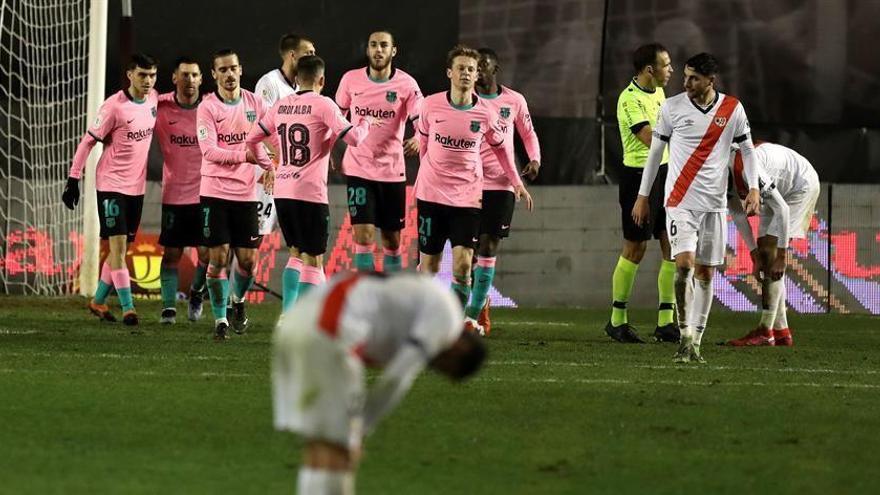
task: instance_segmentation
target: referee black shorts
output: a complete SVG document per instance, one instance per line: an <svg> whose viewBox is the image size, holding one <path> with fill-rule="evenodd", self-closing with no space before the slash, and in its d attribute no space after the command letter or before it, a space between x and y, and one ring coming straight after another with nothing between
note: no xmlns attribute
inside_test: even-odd
<svg viewBox="0 0 880 495"><path fill-rule="evenodd" d="M660 239L666 228L664 200L664 188L668 170L668 166L664 163L660 167L649 197L650 212L648 220L644 225L640 226L633 221L631 213L638 194L643 173L643 168L624 166L619 183L619 202L621 209L621 220L624 239L634 242L641 242L650 240L651 238Z"/></svg>

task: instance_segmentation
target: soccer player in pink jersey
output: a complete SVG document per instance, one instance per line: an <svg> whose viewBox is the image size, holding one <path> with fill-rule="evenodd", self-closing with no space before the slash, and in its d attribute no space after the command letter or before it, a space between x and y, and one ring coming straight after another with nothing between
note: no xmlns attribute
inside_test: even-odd
<svg viewBox="0 0 880 495"><path fill-rule="evenodd" d="M126 75L130 83L129 87L116 93L104 101L94 122L83 137L77 148L61 200L70 209L74 209L79 200L79 181L90 151L99 141L105 144L96 172L97 205L100 221L100 238L107 242L109 254L102 265L99 283L93 299L88 306L91 312L103 320L116 321L104 301L114 286L123 312L123 322L134 327L138 322L131 293L129 272L126 263L127 244L134 240L141 218L145 188L147 159L157 113L158 94L153 89L156 80L157 64L154 58L143 54L134 54L128 64Z"/></svg>
<svg viewBox="0 0 880 495"><path fill-rule="evenodd" d="M376 227L380 228L384 253L383 266L386 272L399 271L402 267L402 256L400 244L400 233L405 224L406 210L406 181L404 155L411 156L418 154L418 140L414 137L403 141L406 123L414 122L418 118L422 95L417 82L408 74L392 65L397 49L392 33L384 30L371 33L367 45L368 66L350 71L343 76L336 94L336 102L344 112L350 112L351 121L356 124L369 116L383 121L382 127L372 132L362 146L346 149L341 168L347 179L348 206L354 233L355 249L354 263L358 271L374 271L373 255Z"/></svg>
<svg viewBox="0 0 880 495"><path fill-rule="evenodd" d="M230 249L234 250L238 266L233 275L233 328L239 335L246 331L249 324L243 299L254 281L253 270L257 247L260 241L255 184L257 180L252 168L255 163L267 170L263 177L265 187L272 187L273 171L270 160L261 146L255 153L246 149L245 143L248 133L265 114L266 109L261 99L252 93L239 87L242 70L238 56L233 50L225 49L215 53L212 62L212 74L217 84L217 91L206 96L198 107L197 122L197 135L202 155L200 192L204 241L209 250L207 281L215 323L214 341L226 340L229 323L226 313L227 301L229 297L229 281L225 272Z"/></svg>
<svg viewBox="0 0 880 495"><path fill-rule="evenodd" d="M525 198L529 209L532 210L532 200L525 188L516 168L503 148L504 132L496 126L497 120L492 111L474 92L480 54L475 50L459 45L452 49L447 55L447 76L450 80L450 90L429 96L423 102L417 127L420 144L420 166L415 186L417 202L420 259L419 270L433 274L438 273L445 243L449 239L453 252L453 290L464 308L467 304L471 290L471 268L474 249L479 237L483 174L481 147L484 142L488 144L513 188L516 199Z"/></svg>
<svg viewBox="0 0 880 495"><path fill-rule="evenodd" d="M329 235L329 212L327 183L330 153L336 140L341 137L349 145L355 147L363 142L374 119L370 117L360 120L355 127L345 118L331 98L320 95L325 83L325 64L319 56L306 56L299 59L297 79L300 91L278 101L250 133L247 140L248 149L254 151L261 148L260 143L268 139L273 148L278 150L279 165L275 178L274 199L282 232L289 248L290 256L283 275L283 306L286 310L302 294L324 281L323 259Z"/></svg>
<svg viewBox="0 0 880 495"><path fill-rule="evenodd" d="M294 34L285 34L279 39L278 52L282 61L281 67L272 70L263 75L258 81L254 91L263 101L267 109L272 107L278 100L295 93L298 89L296 82L297 62L301 57L315 54L315 47L312 41L300 35ZM277 216L272 194L267 191L258 180L257 188L258 202L258 212L260 223L260 235L265 236L271 234L276 224ZM254 169L255 174L261 174L262 170Z"/></svg>
<svg viewBox="0 0 880 495"><path fill-rule="evenodd" d="M749 188L744 209L750 214L756 212L760 202L757 172L747 116L741 103L732 96L718 92L714 87L719 68L718 59L707 53L701 53L690 58L684 66L684 92L666 100L660 109L637 199L632 210L633 220L640 226L648 219L650 212L649 195L659 168L664 149L669 142L669 166L665 189L665 203L667 214L667 230L676 267L675 286L681 336L680 345L674 359L678 363L705 362L700 353L700 347L712 302L712 278L715 266L723 264L725 247L727 167L731 143L738 143L743 153L745 176Z"/></svg>
<svg viewBox="0 0 880 495"><path fill-rule="evenodd" d="M484 141L480 152L483 168L482 207L480 218L480 228L476 262L476 267L473 272L473 285L469 305L464 309L468 324L482 335L488 335L491 327L489 316L489 291L494 277L496 258L501 239L509 236L515 202L513 185L508 178L488 143ZM511 163L515 163L514 152L514 130L519 134L530 160L523 169L522 175L533 181L537 177L540 167L540 145L532 123L527 104L522 94L498 83L497 77L501 69L496 51L488 48L481 48L476 87L478 96L490 109L504 135L503 149Z"/></svg>
<svg viewBox="0 0 880 495"><path fill-rule="evenodd" d="M172 78L175 90L159 96L156 134L163 156L162 222L159 242L164 248L160 276L163 307L159 323L172 324L176 322L176 303L178 284L178 265L185 247L197 247L198 261L190 290L189 307L189 319L194 322L201 317L203 293L208 262L208 250L202 244L200 199L199 194L201 175L201 153L196 136L197 108L201 97L199 89L202 82L202 74L197 61L191 57L183 56L176 61Z"/></svg>

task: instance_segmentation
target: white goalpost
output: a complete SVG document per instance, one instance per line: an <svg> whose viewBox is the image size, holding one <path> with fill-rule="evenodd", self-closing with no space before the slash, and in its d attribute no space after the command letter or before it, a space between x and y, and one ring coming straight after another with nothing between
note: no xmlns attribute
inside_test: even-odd
<svg viewBox="0 0 880 495"><path fill-rule="evenodd" d="M96 285L99 249L97 212L95 207L94 170L100 150L92 152L82 189L85 195L75 211L66 210L60 199L75 149L89 122L93 121L103 100L106 54L107 0L0 0L0 293L56 295L73 293L92 294Z"/></svg>
<svg viewBox="0 0 880 495"><path fill-rule="evenodd" d="M86 296L94 295L97 286L99 268L100 246L95 174L98 159L103 148L102 144L98 143L90 155L84 171L82 206L83 210L83 233L85 241L79 277L79 294ZM87 123L91 124L97 117L100 106L104 99L105 88L107 25L107 0L92 0L90 7L89 44Z"/></svg>

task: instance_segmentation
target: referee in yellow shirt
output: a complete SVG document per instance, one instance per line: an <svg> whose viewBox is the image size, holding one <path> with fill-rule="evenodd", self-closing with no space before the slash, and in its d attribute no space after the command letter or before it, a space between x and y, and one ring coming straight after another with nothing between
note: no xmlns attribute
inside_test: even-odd
<svg viewBox="0 0 880 495"><path fill-rule="evenodd" d="M664 151L661 167L650 196L650 219L644 226L638 226L631 217L631 211L637 196L652 137L652 128L655 124L661 106L665 100L664 89L673 71L668 51L661 44L653 43L639 47L633 54L633 64L636 75L618 97L617 115L623 148L623 172L619 182L619 199L624 240L622 252L615 268L612 281L612 315L604 331L615 341L626 343L645 343L628 322L627 307L638 267L645 254L648 241L652 238L659 240L663 259L658 276L659 307L657 325L654 334L656 340L666 342L678 342L679 330L674 320L675 300L674 284L675 264L671 261L670 248L665 225L664 188L667 172L668 150Z"/></svg>

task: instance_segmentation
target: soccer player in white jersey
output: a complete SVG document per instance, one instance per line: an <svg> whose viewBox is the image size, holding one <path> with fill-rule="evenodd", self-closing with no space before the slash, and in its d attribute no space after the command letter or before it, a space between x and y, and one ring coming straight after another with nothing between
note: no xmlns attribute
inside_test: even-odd
<svg viewBox="0 0 880 495"><path fill-rule="evenodd" d="M792 333L788 326L785 301L784 273L787 263L787 248L790 239L805 238L820 190L819 176L808 160L793 150L780 145L769 143L759 143L754 151L760 174L761 195L764 200L760 212L759 235L756 243L745 213L740 202L745 190L742 154L736 149L731 155L730 166L735 194L729 195L729 207L738 230L749 248L754 265L754 273L762 285L762 313L758 327L742 337L728 341L729 346L793 346Z"/></svg>
<svg viewBox="0 0 880 495"><path fill-rule="evenodd" d="M725 247L727 164L732 143L738 143L743 154L745 180L749 187L744 209L750 214L757 212L760 200L754 153L747 116L741 103L735 97L716 91L715 85L719 67L717 59L709 53L701 53L690 58L685 64L684 83L685 92L668 99L661 106L639 192L632 214L636 224L642 225L649 217L649 196L666 144L670 145L669 169L665 187L665 205L667 213L667 231L676 265L675 287L681 339L675 362L705 362L700 354L700 347L713 298L712 281L715 266L723 264Z"/></svg>
<svg viewBox="0 0 880 495"><path fill-rule="evenodd" d="M298 34L285 34L279 39L278 52L282 61L281 67L269 71L260 78L255 86L254 93L263 100L268 110L279 100L296 92L299 88L296 82L297 64L298 60L304 56L316 54L314 42ZM257 190L258 198L259 232L261 236L269 235L274 230L277 220L277 215L273 200L273 195L263 187L261 182L262 170L256 167L254 171L258 179Z"/></svg>
<svg viewBox="0 0 880 495"><path fill-rule="evenodd" d="M295 432L303 437L305 445L298 477L297 492L301 494L354 494L354 473L362 448L362 438L374 431L378 422L398 404L423 369L428 366L458 382L475 373L485 359L487 349L476 334L463 331L461 305L449 291L429 278L414 274L400 274L388 277L358 273L347 273L305 294L288 311L293 317L281 317L274 335L273 382L274 424L276 429ZM381 374L367 390L364 366L382 368Z"/></svg>

